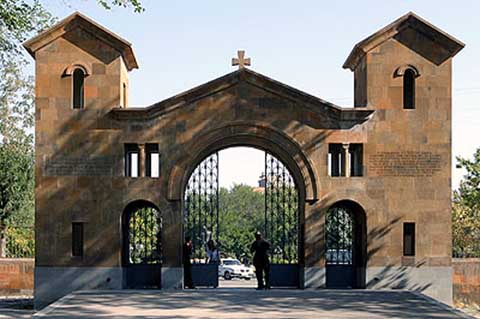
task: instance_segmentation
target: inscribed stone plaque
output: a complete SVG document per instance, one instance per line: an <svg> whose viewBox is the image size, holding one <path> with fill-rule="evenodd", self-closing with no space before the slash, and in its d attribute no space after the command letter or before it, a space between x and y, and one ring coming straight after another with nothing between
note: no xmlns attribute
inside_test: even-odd
<svg viewBox="0 0 480 319"><path fill-rule="evenodd" d="M91 157L85 156L87 157L73 158L60 157L53 159L47 161L45 168L45 175L48 176L112 176L113 165L114 161L114 157L105 156Z"/></svg>
<svg viewBox="0 0 480 319"><path fill-rule="evenodd" d="M431 176L441 170L442 160L441 155L430 152L418 152L409 151L405 152L379 152L369 156L368 163L369 175L374 176L410 176L414 177Z"/></svg>

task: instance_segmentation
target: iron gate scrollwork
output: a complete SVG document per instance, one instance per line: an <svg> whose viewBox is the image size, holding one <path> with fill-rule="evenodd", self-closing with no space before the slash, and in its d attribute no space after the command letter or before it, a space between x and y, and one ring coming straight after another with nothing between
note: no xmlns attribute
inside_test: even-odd
<svg viewBox="0 0 480 319"><path fill-rule="evenodd" d="M354 239L354 219L351 210L345 207L333 207L328 210L326 217L326 252L327 282L327 287L334 288L345 288L352 287L354 282L354 261L353 257Z"/></svg>
<svg viewBox="0 0 480 319"><path fill-rule="evenodd" d="M205 286L218 287L218 264L206 263L206 244L211 239L215 241L218 247L219 231L219 158L217 151L203 160L194 170L188 182L185 192L184 201L185 207L184 222L186 235L191 237L193 245L192 262L192 278L195 286Z"/></svg>
<svg viewBox="0 0 480 319"><path fill-rule="evenodd" d="M271 286L283 286L298 287L299 283L299 274L298 269L299 257L298 253L299 241L298 213L299 209L299 195L294 179L285 165L278 159L265 151L265 222L264 235L266 239L270 241L272 245L271 258L271 271L270 282Z"/></svg>
<svg viewBox="0 0 480 319"><path fill-rule="evenodd" d="M126 234L127 242L126 246L127 278L127 286L130 288L161 288L162 243L162 220L160 212L153 207L143 206L127 212L126 225Z"/></svg>
<svg viewBox="0 0 480 319"><path fill-rule="evenodd" d="M274 156L265 151L264 191L265 201L264 219L264 237L272 243L271 259L271 268L270 285L276 287L299 287L299 229L298 225L299 199L299 193L293 177L286 166ZM219 155L217 151L204 159L195 169L190 177L184 193L184 231L186 236L190 236L193 244L192 265L192 278L195 286L218 287L218 264L206 263L206 243L211 239L215 241L217 247L221 247L219 240L220 229L219 202Z"/></svg>

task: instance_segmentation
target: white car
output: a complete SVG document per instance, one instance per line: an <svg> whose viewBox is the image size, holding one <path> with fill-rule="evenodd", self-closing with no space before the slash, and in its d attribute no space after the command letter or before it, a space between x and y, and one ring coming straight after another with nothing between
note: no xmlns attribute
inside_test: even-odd
<svg viewBox="0 0 480 319"><path fill-rule="evenodd" d="M338 264L338 265L345 264L347 265L352 264L352 250L344 249L327 249L326 256L327 263Z"/></svg>
<svg viewBox="0 0 480 319"><path fill-rule="evenodd" d="M219 276L223 277L226 280L230 280L233 278L239 278L249 280L255 277L255 275L252 267L244 266L238 259L230 258L221 259L219 267Z"/></svg>

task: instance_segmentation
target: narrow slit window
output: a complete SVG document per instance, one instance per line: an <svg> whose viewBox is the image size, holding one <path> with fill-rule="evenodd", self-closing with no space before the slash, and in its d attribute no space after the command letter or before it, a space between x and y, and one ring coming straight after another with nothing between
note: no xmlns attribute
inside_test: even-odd
<svg viewBox="0 0 480 319"><path fill-rule="evenodd" d="M84 254L84 223L75 222L73 223L72 224L72 256L77 257L82 257Z"/></svg>
<svg viewBox="0 0 480 319"><path fill-rule="evenodd" d="M158 178L160 174L160 156L159 151L158 144L146 144L146 176L154 178Z"/></svg>
<svg viewBox="0 0 480 319"><path fill-rule="evenodd" d="M406 256L415 256L415 223L414 223L408 222L410 223L404 223L403 226L403 255Z"/></svg>
<svg viewBox="0 0 480 319"><path fill-rule="evenodd" d="M125 176L137 178L139 175L140 168L139 155L139 148L137 144L125 144Z"/></svg>
<svg viewBox="0 0 480 319"><path fill-rule="evenodd" d="M127 106L127 87L125 83L123 83L123 108L126 108Z"/></svg>
<svg viewBox="0 0 480 319"><path fill-rule="evenodd" d="M404 109L415 109L415 73L412 69L408 69L404 71L403 80L403 104Z"/></svg>
<svg viewBox="0 0 480 319"><path fill-rule="evenodd" d="M83 70L79 68L77 68L73 73L73 108L76 109L83 109L84 107L84 84L85 74Z"/></svg>

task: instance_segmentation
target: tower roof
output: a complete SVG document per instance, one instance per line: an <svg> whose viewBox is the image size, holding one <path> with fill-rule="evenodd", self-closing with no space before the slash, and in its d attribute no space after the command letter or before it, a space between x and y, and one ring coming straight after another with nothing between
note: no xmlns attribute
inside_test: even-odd
<svg viewBox="0 0 480 319"><path fill-rule="evenodd" d="M455 55L465 46L461 41L441 30L412 12L409 12L365 39L355 45L342 67L354 71L361 60L368 52L389 39L393 38L408 47L436 65L439 65Z"/></svg>
<svg viewBox="0 0 480 319"><path fill-rule="evenodd" d="M35 58L35 52L70 31L77 28L81 28L88 32L100 40L104 42L119 52L123 58L129 71L138 67L131 43L122 38L79 12L74 12L74 13L57 23L53 26L27 41L23 45L30 54Z"/></svg>

